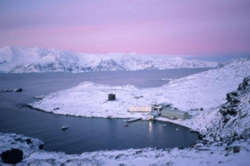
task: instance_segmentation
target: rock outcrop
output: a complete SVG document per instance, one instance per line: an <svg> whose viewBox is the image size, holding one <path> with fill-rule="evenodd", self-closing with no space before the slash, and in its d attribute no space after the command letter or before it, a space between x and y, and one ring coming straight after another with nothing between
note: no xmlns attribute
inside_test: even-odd
<svg viewBox="0 0 250 166"><path fill-rule="evenodd" d="M229 144L233 143L235 140L244 139L249 139L250 137L250 102L249 104L250 96L250 76L249 76L245 78L244 78L243 82L239 85L237 90L227 94L226 98L227 102L220 107L219 112L221 117L220 120L217 125L214 125L214 127L208 130L207 138L209 137L210 140L217 141L223 142Z"/></svg>

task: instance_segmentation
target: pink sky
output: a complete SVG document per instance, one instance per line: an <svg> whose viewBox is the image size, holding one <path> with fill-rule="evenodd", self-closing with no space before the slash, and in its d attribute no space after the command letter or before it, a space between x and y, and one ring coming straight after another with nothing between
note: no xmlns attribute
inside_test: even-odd
<svg viewBox="0 0 250 166"><path fill-rule="evenodd" d="M174 1L172 0L73 0L35 0L18 1L12 0L0 0L0 47L10 45L15 46L56 48L61 49L68 49L76 51L96 53L117 52L126 52L166 54L191 54L214 53L225 53L250 52L250 0L211 0L207 1L193 0Z"/></svg>

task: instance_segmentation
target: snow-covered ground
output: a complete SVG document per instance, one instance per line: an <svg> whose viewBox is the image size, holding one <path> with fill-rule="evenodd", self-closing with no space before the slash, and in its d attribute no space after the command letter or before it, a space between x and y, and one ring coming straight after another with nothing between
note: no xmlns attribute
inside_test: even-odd
<svg viewBox="0 0 250 166"><path fill-rule="evenodd" d="M28 157L31 153L33 153L39 150L39 146L43 145L43 142L38 139L36 139L15 134L5 134L0 132L0 154L4 151L8 150L12 148L15 148L22 149L24 153L24 157ZM1 161L0 164L1 166Z"/></svg>
<svg viewBox="0 0 250 166"><path fill-rule="evenodd" d="M188 111L194 117L190 120L176 120L171 122L173 122L185 125L195 130L201 131L206 127L203 125L211 123L202 123L205 121L211 121L216 114L216 107L217 107L226 102L226 94L236 89L245 76L250 75L250 60L240 60L229 64L223 67L196 74L183 78L171 81L167 84L161 87L155 88L139 89L131 85L123 86L114 86L102 85L89 82L84 82L76 87L51 94L47 96L42 100L31 104L34 106L43 110L59 114L72 115L88 117L102 117L125 118L131 118L140 117L146 119L148 115L140 113L132 113L128 112L128 108L132 106L145 106L153 104L167 102L184 111ZM110 93L115 93L117 97L117 101L107 101L107 95ZM204 111L191 110L203 107ZM168 119L158 118L161 120L166 120Z"/></svg>
<svg viewBox="0 0 250 166"><path fill-rule="evenodd" d="M18 148L24 151L24 160L16 165L104 165L174 165L203 165L207 166L222 165L228 166L243 165L249 165L250 161L250 80L249 72L250 63L248 60L234 62L224 67L197 74L180 79L171 81L170 83L159 88L142 89L138 89L132 86L114 87L92 84L94 83L83 83L74 88L49 95L39 103L33 105L56 113L86 116L96 116L131 117L145 117L145 115L138 114L134 115L127 112L125 106L128 104L148 104L156 102L169 102L180 108L184 108L193 115L193 119L180 121L176 120L173 122L185 125L204 134L204 141L189 148L181 149L154 149L150 148L138 149L132 149L116 151L105 151L89 152L78 155L68 155L64 153L48 152L39 149L40 141L31 139L33 144L28 144L27 138L20 135L0 133L0 153L11 148ZM105 102L108 93L113 92L117 94L118 100L113 102ZM201 107L206 108L202 111L188 109ZM171 95L177 95L171 98ZM95 99L93 102L89 99Z"/></svg>
<svg viewBox="0 0 250 166"><path fill-rule="evenodd" d="M9 47L0 48L0 72L26 73L29 72L81 72L96 71L110 71L125 70L130 71L150 69L157 69L161 70L165 69L184 68L195 68L212 67L216 67L218 63L196 60L192 60L178 57L166 56L152 56L146 55L124 54L119 53L115 54L101 54L103 55L91 54L77 53L69 51L64 51L52 49L32 48Z"/></svg>
<svg viewBox="0 0 250 166"><path fill-rule="evenodd" d="M31 165L35 166L46 165L61 165L72 166L79 165L98 166L102 165L107 166L118 166L122 165L126 166L131 165L137 166L141 165L146 166L153 165L166 166L182 166L187 165L198 166L202 165L206 166L225 165L225 166L248 165L250 161L249 154L250 156L250 141L245 141L241 140L237 141L230 145L224 145L218 146L218 144L206 145L198 144L193 147L184 149L154 149L150 148L138 149L133 149L114 151L106 151L88 152L78 155L68 155L64 153L60 152L47 152L39 149L38 147L39 143L36 142L36 139L32 139L32 146L28 145L25 141L19 142L21 140L25 140L28 138L19 135L11 134L6 134L0 133L0 147L5 147L0 149L0 153L7 149L16 148L20 149L25 153L23 161L17 164L17 166L22 166ZM238 153L234 153L235 147L240 149ZM0 159L0 165L5 165L1 161Z"/></svg>
<svg viewBox="0 0 250 166"><path fill-rule="evenodd" d="M26 137L14 134L6 134L0 133L0 153L13 148L18 148L24 152L24 159L16 165L22 166L27 165L97 165L117 166L124 165L146 165L165 165L176 166L191 165L196 166L200 165L209 166L219 165L234 166L248 165L250 161L250 122L250 77L246 77L234 92L229 93L227 96L227 102L215 110L217 114L216 122L211 125L204 138L214 137L215 139L208 140L208 143L204 142L198 143L192 147L183 149L173 148L175 149L155 149L151 148L122 150L116 151L106 151L88 152L77 155L70 155L60 152L46 152L38 148L43 143L36 139ZM207 121L202 121L205 119L198 119L204 123L210 123ZM0 164L4 165L1 160L0 159Z"/></svg>

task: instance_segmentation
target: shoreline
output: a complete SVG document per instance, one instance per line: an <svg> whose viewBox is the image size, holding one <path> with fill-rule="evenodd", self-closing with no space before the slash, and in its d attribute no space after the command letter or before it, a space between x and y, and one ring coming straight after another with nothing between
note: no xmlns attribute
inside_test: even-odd
<svg viewBox="0 0 250 166"><path fill-rule="evenodd" d="M125 120L130 119L132 118L127 117L129 118L124 118L108 117L91 117L80 115L79 116L68 114L61 114L48 111L46 111L46 110L35 107L29 104L23 104L22 106L33 110L42 112L51 114L59 116L63 116L77 118L82 118L95 119L99 119L116 120L124 120L124 123L126 124L126 122ZM189 126L174 122L171 120L166 118L162 119L157 118L152 120L150 119L146 119L145 117L138 121L155 121L168 123L182 127L187 129L191 131L192 132L199 134L200 134L198 130L194 130L190 127Z"/></svg>

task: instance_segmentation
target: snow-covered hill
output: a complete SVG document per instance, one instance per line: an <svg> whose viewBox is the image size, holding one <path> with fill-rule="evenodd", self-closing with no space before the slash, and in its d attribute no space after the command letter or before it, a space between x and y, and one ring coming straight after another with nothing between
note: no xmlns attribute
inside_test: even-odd
<svg viewBox="0 0 250 166"><path fill-rule="evenodd" d="M20 135L0 133L0 153L13 148L18 148L24 152L24 159L17 165L171 165L175 166L190 165L205 165L203 166L218 165L232 166L237 165L248 165L250 161L249 155L250 151L250 79L250 72L250 60L243 60L229 64L222 68L212 70L172 81L168 84L159 88L141 89L137 89L133 86L117 87L112 87L90 83L84 83L74 88L49 95L41 102L49 108L59 108L51 111L59 114L86 115L103 115L112 114L115 116L135 116L125 112L124 106L135 103L149 103L154 100L148 101L149 98L165 100L166 99L179 107L183 107L190 108L202 105L206 108L203 111L197 110L192 119L186 120L173 120L173 122L187 126L204 134L204 140L190 148L180 149L176 148L170 149L157 149L149 148L90 152L86 152L79 155L70 155L60 152L49 152L42 150L38 147L43 143L36 139L25 137ZM103 102L108 92L115 92L119 100L108 103ZM96 101L83 100L92 98ZM100 110L98 113L99 108L105 108L108 110ZM94 109L88 109L91 105ZM199 94L204 95L203 99ZM175 94L178 96L171 98ZM206 128L205 132L201 131ZM220 95L224 95L223 99ZM67 100L64 99L67 95ZM0 164L3 164L1 160ZM207 105L203 104L210 103Z"/></svg>
<svg viewBox="0 0 250 166"><path fill-rule="evenodd" d="M196 60L190 60L178 57L155 56L151 56L128 54L92 54L76 53L68 51L64 51L51 49L33 48L6 47L0 49L0 72L26 73L29 72L75 72L98 71L111 71L124 70L131 71L140 70L157 69L161 70L165 69L182 68L193 68L212 67L216 67L217 63L213 62L209 62Z"/></svg>
<svg viewBox="0 0 250 166"><path fill-rule="evenodd" d="M57 92L47 96L39 102L33 104L33 106L52 112L60 114L67 114L90 117L111 117L122 118L139 117L146 118L143 114L138 113L132 114L127 111L130 106L145 106L157 103L170 103L181 110L188 111L195 108L203 108L206 110L215 107L217 107L226 102L226 94L236 89L239 84L246 76L250 75L250 60L239 60L231 63L221 68L218 68L179 79L170 81L169 83L161 87L144 89L139 89L131 85L123 86L114 86L102 85L89 82L84 82L76 87L69 89ZM107 98L107 93L115 93L118 100L114 102L105 102ZM197 110L191 113L196 114ZM93 100L84 100L87 99L95 99ZM61 109L53 109L57 107Z"/></svg>
<svg viewBox="0 0 250 166"><path fill-rule="evenodd" d="M201 112L202 115L195 118L201 122L195 125L197 126L201 124L204 126L210 126L207 131L208 132L203 133L205 138L202 142L198 143L191 147L183 149L174 148L172 149L156 149L152 148L136 149L118 150L106 151L86 152L79 155L68 155L62 152L50 152L41 150L43 143L37 139L22 136L22 135L0 133L0 153L4 152L13 148L17 148L23 152L24 159L17 164L21 166L24 165L109 165L158 165L162 166L169 165L173 166L192 165L196 166L205 165L203 166L220 165L230 166L239 165L248 165L250 161L249 155L250 153L250 107L250 77L246 77L238 87L237 90L227 94L227 102L210 112L206 110ZM4 164L2 162L0 159L0 164Z"/></svg>

